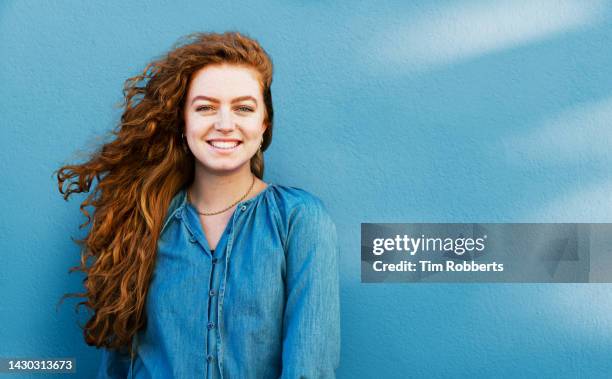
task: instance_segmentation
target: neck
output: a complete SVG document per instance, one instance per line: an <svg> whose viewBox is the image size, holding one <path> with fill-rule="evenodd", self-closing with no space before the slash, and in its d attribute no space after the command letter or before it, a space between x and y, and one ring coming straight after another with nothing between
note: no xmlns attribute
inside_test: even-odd
<svg viewBox="0 0 612 379"><path fill-rule="evenodd" d="M190 191L191 201L197 208L209 210L213 211L222 209L240 198L247 192L253 181L254 174L251 173L249 164L247 164L235 172L219 174L208 171L200 166L196 165L194 181L188 189ZM251 191L255 191L255 186Z"/></svg>

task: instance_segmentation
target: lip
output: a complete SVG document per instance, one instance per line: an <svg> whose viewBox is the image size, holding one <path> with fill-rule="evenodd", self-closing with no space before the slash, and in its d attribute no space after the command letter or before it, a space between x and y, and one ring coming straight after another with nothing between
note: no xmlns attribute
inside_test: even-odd
<svg viewBox="0 0 612 379"><path fill-rule="evenodd" d="M205 141L208 142L242 142L241 140L237 139L232 139L216 138L212 138L214 139L209 139Z"/></svg>
<svg viewBox="0 0 612 379"><path fill-rule="evenodd" d="M241 147L242 143L242 141L237 139L209 139L211 140L206 140L208 147L213 151L218 154L230 154L232 153ZM237 142L236 146L232 148L219 148L212 145L212 142Z"/></svg>

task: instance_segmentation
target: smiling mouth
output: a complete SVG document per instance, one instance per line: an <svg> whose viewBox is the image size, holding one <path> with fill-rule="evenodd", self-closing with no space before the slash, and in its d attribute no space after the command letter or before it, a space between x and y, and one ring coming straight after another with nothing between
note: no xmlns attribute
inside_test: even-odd
<svg viewBox="0 0 612 379"><path fill-rule="evenodd" d="M235 148L242 143L240 142L242 141L219 141L211 140L206 142L208 143L208 144L217 149L227 150L231 150Z"/></svg>

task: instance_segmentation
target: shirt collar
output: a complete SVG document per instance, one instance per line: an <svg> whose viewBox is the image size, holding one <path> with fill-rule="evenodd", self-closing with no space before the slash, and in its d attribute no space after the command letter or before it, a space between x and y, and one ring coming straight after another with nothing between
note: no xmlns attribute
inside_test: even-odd
<svg viewBox="0 0 612 379"><path fill-rule="evenodd" d="M255 196L249 199L240 202L235 206L239 207L244 205L248 205L254 202L265 195L265 193L269 191L275 184L270 183L266 188ZM187 198L186 193L187 195L186 187L183 187L177 196L177 200L178 204L177 210L185 208L187 204Z"/></svg>

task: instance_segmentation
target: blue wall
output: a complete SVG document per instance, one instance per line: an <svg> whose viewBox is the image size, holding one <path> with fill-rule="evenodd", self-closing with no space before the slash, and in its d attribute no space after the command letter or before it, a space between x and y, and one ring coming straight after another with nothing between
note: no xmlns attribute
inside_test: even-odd
<svg viewBox="0 0 612 379"><path fill-rule="evenodd" d="M55 304L64 292L79 291L82 277L67 274L68 267L77 265L79 250L69 236L82 237L78 226L84 219L77 208L84 195L65 203L58 194L53 171L63 164L78 161L77 149L85 150L118 122L123 80L138 73L149 60L165 52L180 36L195 31L240 30L258 39L274 59L275 138L266 156L266 181L304 188L322 197L336 220L341 244L342 355L338 378L468 377L609 377L612 366L612 295L608 284L360 284L360 222L611 222L612 164L612 3L600 1L521 1L387 2L375 5L370 2L275 2L256 4L248 1L219 6L196 1L116 1L0 1L0 150L2 210L0 230L0 356L76 356L79 377L89 378L97 368L99 351L85 345L70 300L56 311Z"/></svg>

